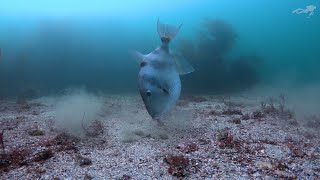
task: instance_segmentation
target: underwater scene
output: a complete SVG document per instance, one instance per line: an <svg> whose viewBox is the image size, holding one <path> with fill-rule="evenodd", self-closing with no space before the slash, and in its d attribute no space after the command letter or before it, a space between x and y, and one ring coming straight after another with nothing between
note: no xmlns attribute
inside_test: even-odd
<svg viewBox="0 0 320 180"><path fill-rule="evenodd" d="M176 1L162 0L108 0L75 1L1 0L0 5L0 179L148 179L320 179L320 0L201 0Z"/></svg>

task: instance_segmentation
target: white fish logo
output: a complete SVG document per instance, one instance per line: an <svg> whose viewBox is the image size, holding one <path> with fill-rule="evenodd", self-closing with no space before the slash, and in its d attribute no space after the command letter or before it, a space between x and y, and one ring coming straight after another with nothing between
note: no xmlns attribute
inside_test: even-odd
<svg viewBox="0 0 320 180"><path fill-rule="evenodd" d="M316 8L316 6L312 5L307 5L305 9L299 8L291 12L293 13L300 14L305 13L303 14L308 13L310 14L306 17L309 18L313 15Z"/></svg>
<svg viewBox="0 0 320 180"><path fill-rule="evenodd" d="M151 117L159 121L161 116L171 110L175 105L180 95L181 89L181 83L179 75L186 74L190 73L194 71L193 67L186 61L182 58L171 54L169 51L169 44L172 39L176 36L180 29L182 25L177 27L166 24L162 24L158 19L157 26L158 33L162 42L161 46L157 48L152 52L146 55L144 55L136 51L132 52L133 55L140 65L140 69L138 75L138 86L140 94L147 110Z"/></svg>

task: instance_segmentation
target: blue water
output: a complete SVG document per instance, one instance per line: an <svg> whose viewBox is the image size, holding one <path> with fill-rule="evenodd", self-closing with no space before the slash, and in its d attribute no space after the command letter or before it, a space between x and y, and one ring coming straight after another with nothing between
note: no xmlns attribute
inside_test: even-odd
<svg viewBox="0 0 320 180"><path fill-rule="evenodd" d="M95 91L118 93L127 92L137 92L136 78L139 66L129 54L128 50L134 49L146 54L150 52L160 44L156 28L156 24L158 17L163 22L176 25L183 23L181 30L170 46L174 49L180 49L183 39L194 45L198 53L186 58L195 66L196 72L182 78L183 92L199 92L211 93L238 92L260 86L282 86L291 87L318 86L320 82L320 55L319 51L320 43L320 1L312 0L202 0L177 1L153 0L127 1L123 0L111 1L67 1L58 0L52 1L20 0L2 0L0 7L0 46L1 50L0 69L0 97L13 96L27 89L35 89L42 94L56 93L66 88L73 87L85 87L90 90ZM219 58L212 56L212 46L198 46L203 42L210 42L210 36L205 36L204 40L200 38L201 31L205 30L204 24L209 18L212 22L217 19L231 25L237 37L231 47L225 52L219 54ZM307 18L308 14L295 14L291 12L298 8L304 8L308 5L313 5L317 7L313 16Z"/></svg>

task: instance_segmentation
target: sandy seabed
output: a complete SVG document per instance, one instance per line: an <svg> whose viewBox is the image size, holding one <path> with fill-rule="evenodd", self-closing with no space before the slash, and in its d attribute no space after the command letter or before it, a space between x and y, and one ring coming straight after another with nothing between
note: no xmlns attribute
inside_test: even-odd
<svg viewBox="0 0 320 180"><path fill-rule="evenodd" d="M0 130L4 129L2 140L5 148L0 150L0 179L182 179L273 179L277 178L290 179L320 179L320 130L319 122L307 122L298 118L282 104L275 103L239 96L226 97L222 96L185 96L180 99L177 106L168 116L163 119L163 124L158 124L149 117L139 96L125 95L105 95L98 98L102 101L102 110L91 121L78 121L79 132L75 133L56 121L56 102L50 98L35 99L18 105L15 100L0 100ZM75 114L82 116L83 112L73 110Z"/></svg>

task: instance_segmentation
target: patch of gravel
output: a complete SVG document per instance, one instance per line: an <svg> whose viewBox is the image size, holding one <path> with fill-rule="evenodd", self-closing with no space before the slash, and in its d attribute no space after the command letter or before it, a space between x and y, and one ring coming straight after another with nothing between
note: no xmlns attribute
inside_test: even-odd
<svg viewBox="0 0 320 180"><path fill-rule="evenodd" d="M260 103L246 97L200 96L184 96L170 115L164 118L162 126L151 119L145 109L140 97L129 95L109 95L102 96L104 109L95 120L102 122L103 130L94 137L83 135L75 137L64 130L55 123L54 106L55 100L45 98L31 101L23 105L17 104L13 101L3 99L0 103L0 130L5 129L3 136L5 152L0 149L0 179L131 179L178 179L182 178L191 179L247 179L254 178L273 179L277 178L294 179L320 179L320 143L318 134L309 132L316 131L303 126L293 118L285 118L277 113L255 116L254 112L261 111ZM45 134L37 136L30 136L29 130L41 130ZM44 149L52 151L53 155L48 157L43 155ZM15 150L24 150L25 153L14 154ZM17 159L8 159L8 155L14 155Z"/></svg>

